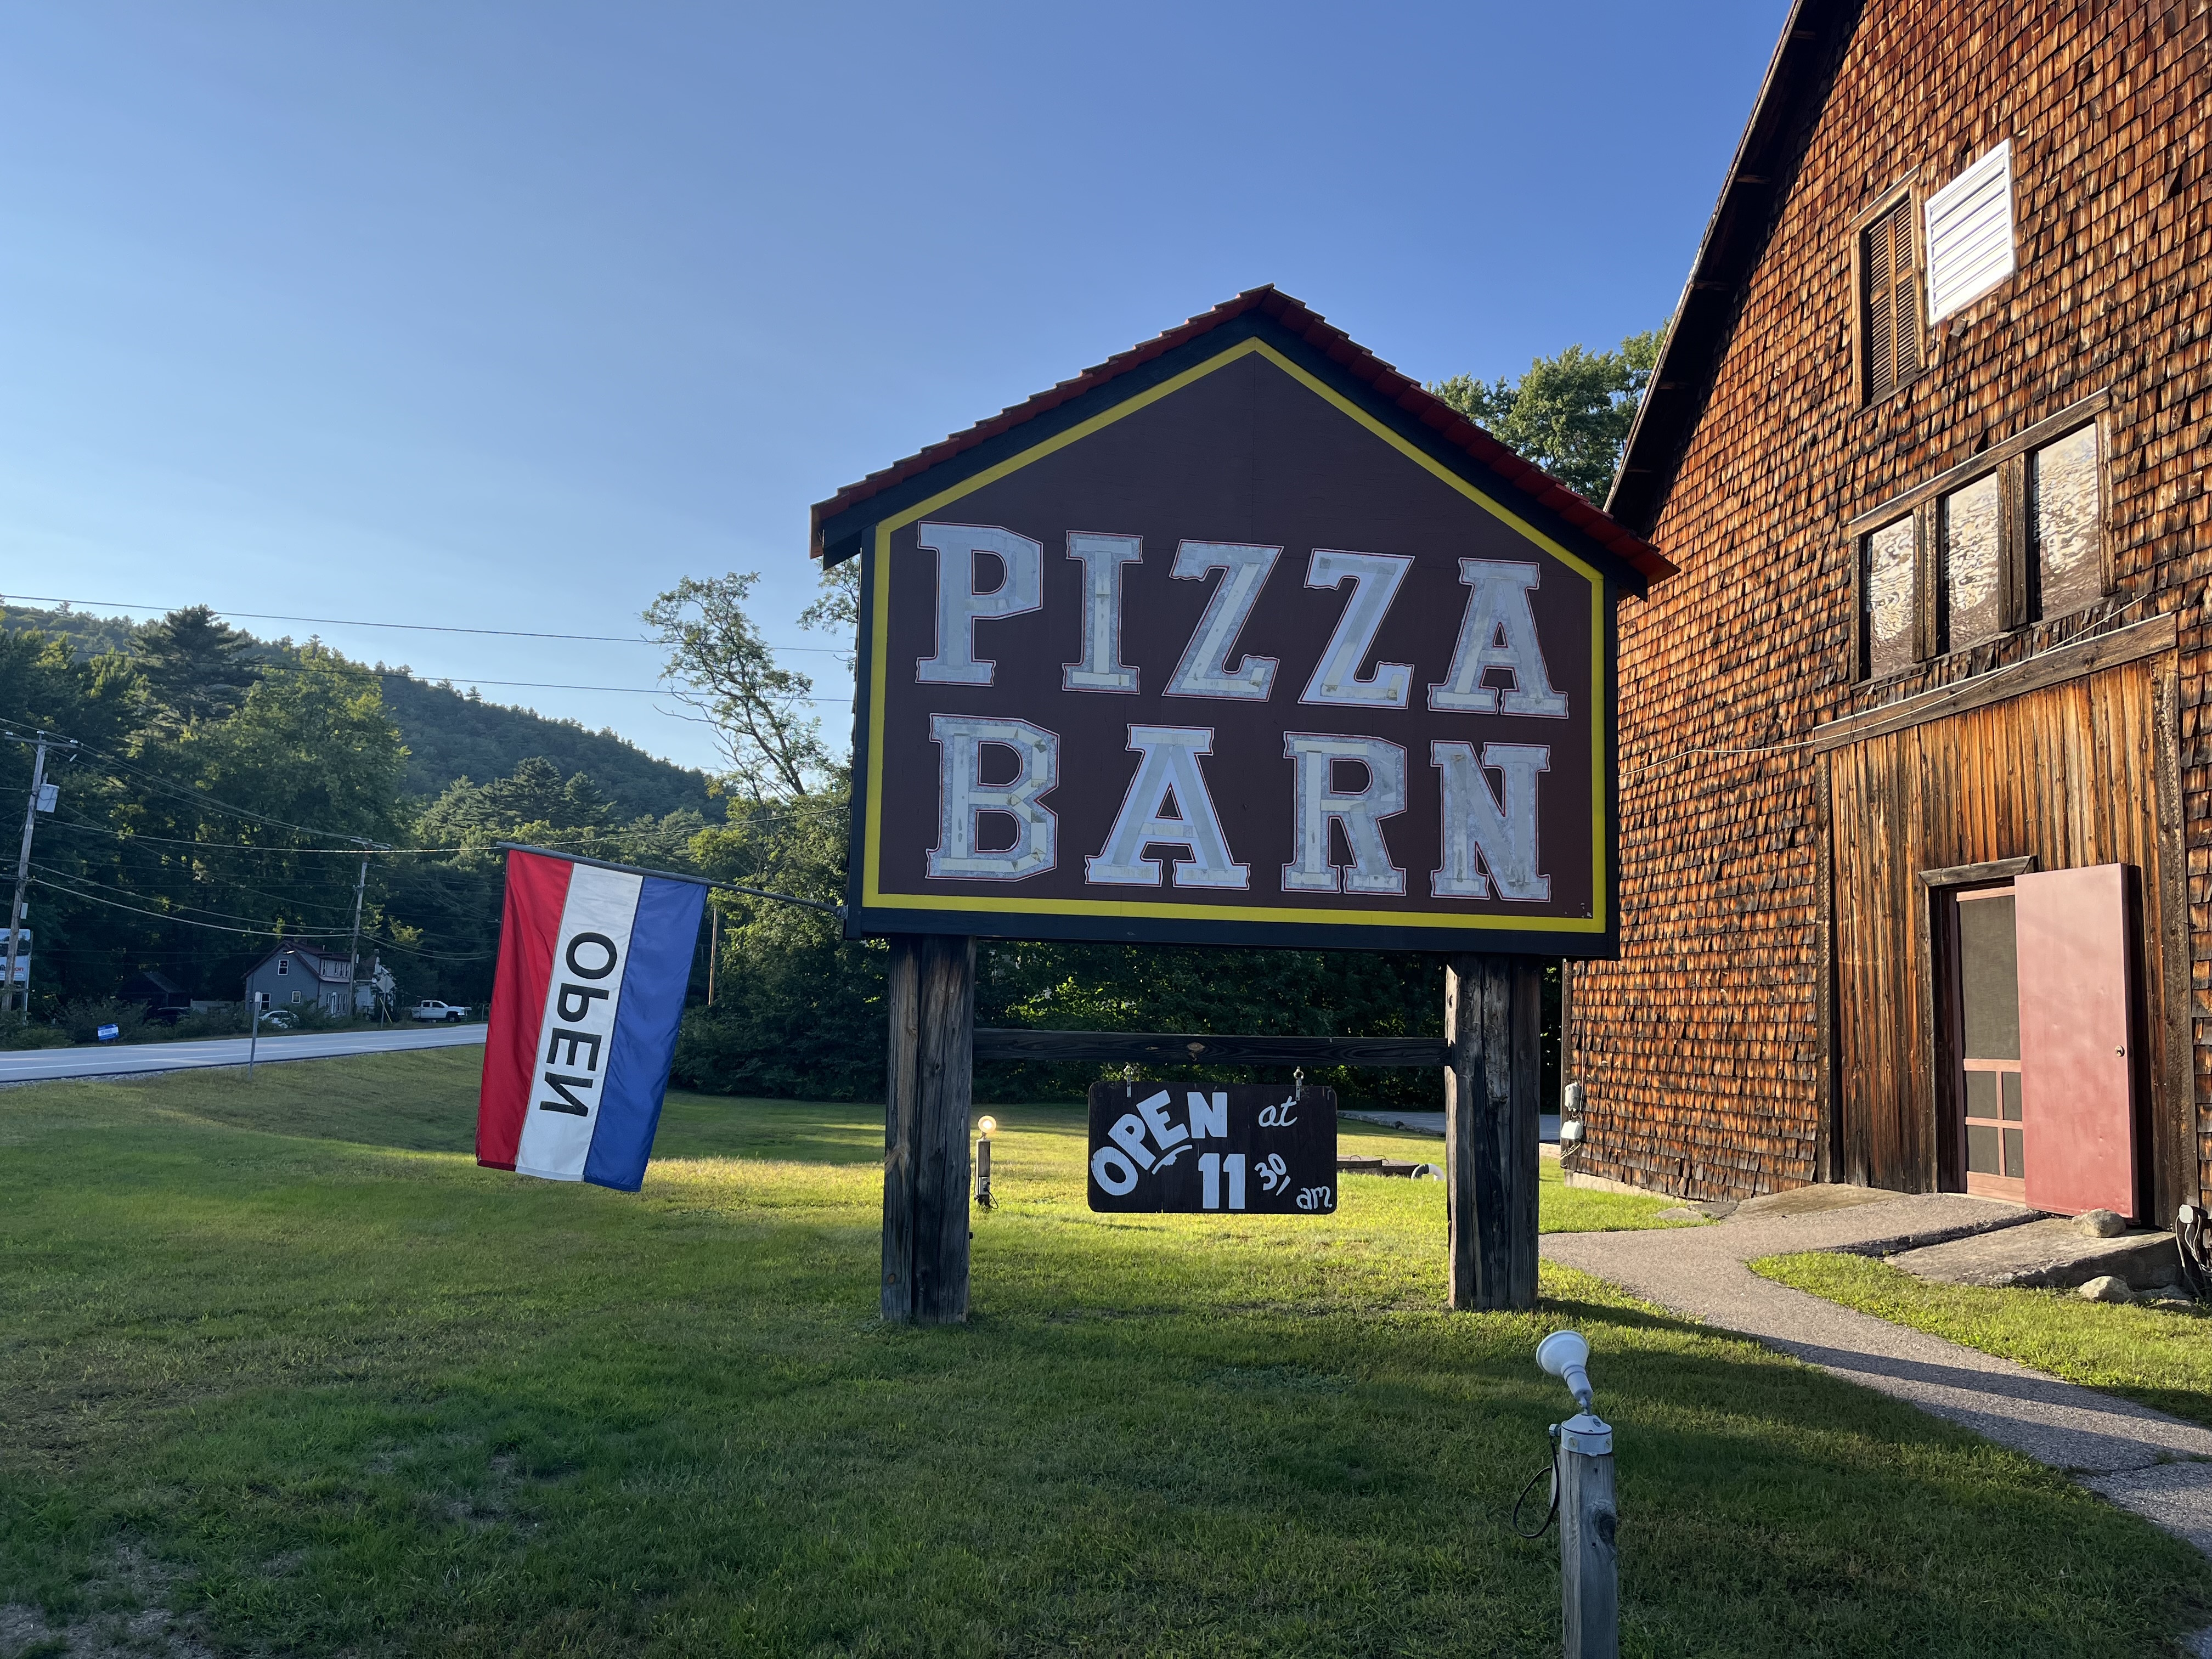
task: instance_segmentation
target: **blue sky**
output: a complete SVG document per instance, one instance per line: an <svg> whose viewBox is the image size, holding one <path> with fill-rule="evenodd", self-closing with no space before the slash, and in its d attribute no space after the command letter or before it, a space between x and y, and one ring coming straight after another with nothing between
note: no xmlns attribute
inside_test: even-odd
<svg viewBox="0 0 2212 1659"><path fill-rule="evenodd" d="M677 577L758 569L761 620L778 642L818 647L793 620L813 594L805 508L853 480L1254 284L1273 281L1418 378L1510 374L1572 342L1606 346L1668 315L1786 9L1785 0L1572 5L785 6L529 3L4 3L0 18L0 592L330 617L622 635ZM292 626L432 676L650 687L658 661L647 647ZM707 764L712 748L663 698L483 686L486 696L612 727L657 753ZM836 659L808 653L833 731L847 720Z"/></svg>

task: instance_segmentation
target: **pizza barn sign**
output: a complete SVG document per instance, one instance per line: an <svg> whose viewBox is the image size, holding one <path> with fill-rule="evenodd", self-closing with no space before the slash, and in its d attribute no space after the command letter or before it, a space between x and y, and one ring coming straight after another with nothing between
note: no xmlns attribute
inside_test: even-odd
<svg viewBox="0 0 2212 1659"><path fill-rule="evenodd" d="M850 931L856 935L924 932L988 936L1610 955L1615 948L1613 605L1670 568L1659 556L1272 289L1261 289L815 508L818 550L863 561Z"/></svg>

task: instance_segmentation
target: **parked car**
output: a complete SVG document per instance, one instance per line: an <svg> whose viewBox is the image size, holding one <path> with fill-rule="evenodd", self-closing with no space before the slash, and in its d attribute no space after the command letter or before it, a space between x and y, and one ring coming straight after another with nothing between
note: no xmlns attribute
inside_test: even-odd
<svg viewBox="0 0 2212 1659"><path fill-rule="evenodd" d="M441 1001L426 999L419 1002L410 1012L412 1019L427 1022L459 1022L466 1018L469 1011L467 1007L448 1005Z"/></svg>

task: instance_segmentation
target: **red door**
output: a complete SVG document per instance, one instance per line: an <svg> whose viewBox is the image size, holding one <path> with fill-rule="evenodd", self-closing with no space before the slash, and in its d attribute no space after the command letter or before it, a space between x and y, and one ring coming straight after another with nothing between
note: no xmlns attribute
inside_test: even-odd
<svg viewBox="0 0 2212 1659"><path fill-rule="evenodd" d="M2033 1208L2063 1215L2102 1207L2131 1217L2136 1206L2130 957L2127 866L2113 865L2021 874L2014 880L2021 1071L2024 1104L2026 1202Z"/></svg>

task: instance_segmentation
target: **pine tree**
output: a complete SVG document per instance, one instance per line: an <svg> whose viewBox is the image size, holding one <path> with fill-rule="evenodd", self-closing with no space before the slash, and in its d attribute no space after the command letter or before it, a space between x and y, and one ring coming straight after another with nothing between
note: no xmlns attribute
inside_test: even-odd
<svg viewBox="0 0 2212 1659"><path fill-rule="evenodd" d="M259 669L248 654L254 644L251 637L220 621L208 606L197 605L173 611L140 632L133 645L132 655L150 702L179 725L225 718L237 708L246 691L259 677Z"/></svg>

